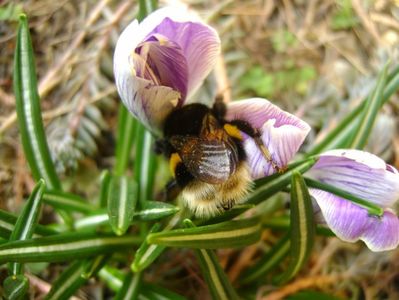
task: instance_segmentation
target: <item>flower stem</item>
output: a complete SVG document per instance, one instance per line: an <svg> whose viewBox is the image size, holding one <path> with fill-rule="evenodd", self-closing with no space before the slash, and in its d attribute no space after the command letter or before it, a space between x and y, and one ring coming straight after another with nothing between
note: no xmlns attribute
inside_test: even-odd
<svg viewBox="0 0 399 300"><path fill-rule="evenodd" d="M380 207L366 200L356 196L350 193L333 186L305 177L305 181L307 185L312 188L319 189L328 192L332 193L338 196L346 199L363 208L367 210L370 215L381 217L385 211Z"/></svg>

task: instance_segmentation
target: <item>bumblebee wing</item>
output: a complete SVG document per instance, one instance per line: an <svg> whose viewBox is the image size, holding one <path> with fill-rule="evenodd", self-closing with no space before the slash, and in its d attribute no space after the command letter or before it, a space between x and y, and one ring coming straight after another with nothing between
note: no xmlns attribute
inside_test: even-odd
<svg viewBox="0 0 399 300"><path fill-rule="evenodd" d="M236 168L235 154L232 154L235 150L222 140L212 139L211 140L193 136L173 136L170 141L179 154L183 162L191 174L199 180L205 182L212 184L219 184L225 182L235 170Z"/></svg>

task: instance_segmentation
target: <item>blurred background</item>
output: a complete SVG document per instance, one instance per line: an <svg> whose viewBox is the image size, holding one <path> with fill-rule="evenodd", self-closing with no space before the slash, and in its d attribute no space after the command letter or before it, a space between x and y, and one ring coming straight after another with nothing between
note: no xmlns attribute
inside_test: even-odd
<svg viewBox="0 0 399 300"><path fill-rule="evenodd" d="M200 16L217 29L222 41L223 52L218 64L197 97L206 102L222 93L226 102L255 96L266 98L308 122L313 128L304 146L304 151L339 121L343 114L355 107L374 87L378 73L389 58L393 65L399 61L399 1L395 0L284 0L280 1L264 0L237 1L193 0L182 2L196 10ZM98 194L98 180L101 170L109 168L113 165L119 100L113 80L112 59L114 46L121 31L137 15L138 7L135 1L28 0L24 1L0 1L0 208L17 213L34 184L24 157L18 131L12 85L12 73L18 15L23 11L28 15L35 54L42 108L49 145L65 189L92 199ZM350 244L341 242L337 239L318 237L311 259L296 280L277 288L266 283L253 292L259 299L268 292L268 299L282 299L301 290L319 290L343 299L399 299L399 252L371 253L362 243ZM193 299L206 299L206 287L193 254L190 250L171 250L162 257L156 268L146 273L148 281L162 284ZM399 140L397 135L399 98L397 93L380 113L367 149L399 168ZM260 246L256 244L242 251L232 250L217 251L221 262L233 283L244 268L252 263ZM32 272L38 278L35 287L39 290L49 284L53 275L60 271L55 268L47 268ZM101 284L93 281L78 295L83 299L94 299L95 291L102 288ZM167 167L159 158L160 172L158 181L158 193L168 178ZM42 223L52 222L52 214L45 209ZM273 242L273 236L269 234L263 247ZM161 1L160 6L177 1ZM0 276L6 276L3 269Z"/></svg>

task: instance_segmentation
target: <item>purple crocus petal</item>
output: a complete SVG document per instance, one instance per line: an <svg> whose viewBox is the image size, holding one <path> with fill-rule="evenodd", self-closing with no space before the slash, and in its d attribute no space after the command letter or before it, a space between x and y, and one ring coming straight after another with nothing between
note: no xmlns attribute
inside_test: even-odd
<svg viewBox="0 0 399 300"><path fill-rule="evenodd" d="M176 43L182 50L183 54L186 59L188 68L188 78L187 89L189 98L198 89L202 82L215 65L217 58L220 53L220 39L216 31L211 27L202 22L198 16L186 8L166 7L156 11L146 18L140 25L146 33L147 39L154 35L159 34Z"/></svg>
<svg viewBox="0 0 399 300"><path fill-rule="evenodd" d="M165 117L175 108L184 104L188 93L192 93L201 83L208 74L213 66L220 51L220 41L215 31L210 27L201 22L197 16L186 9L172 7L168 7L155 11L139 24L136 20L129 24L118 39L114 55L114 70L117 89L123 102L132 114L154 132L159 132Z"/></svg>
<svg viewBox="0 0 399 300"><path fill-rule="evenodd" d="M373 154L358 150L331 150L321 155L318 161L307 174L317 180L342 189L352 194L374 203L384 208L391 207L395 201L399 200L399 175L397 170L393 167L387 164L381 159Z"/></svg>
<svg viewBox="0 0 399 300"><path fill-rule="evenodd" d="M267 100L259 98L255 98L233 102L228 104L226 118L228 120L242 120L247 122L254 128L260 131L262 141L269 151L275 163L281 168L285 167L297 152L310 130L310 126L305 122L273 105ZM252 177L255 179L270 175L276 172L271 163L266 160L253 139L244 134L244 146L251 171Z"/></svg>
<svg viewBox="0 0 399 300"><path fill-rule="evenodd" d="M153 36L153 40L144 42L137 47L135 51L146 64L140 66L145 68L139 71L136 64L137 56L134 55L130 57L133 65L135 65L136 75L139 77L147 79L153 82L154 85L170 87L180 93L180 105L181 105L187 94L187 87L188 69L186 60L180 47L175 43L166 39L165 37L159 35Z"/></svg>
<svg viewBox="0 0 399 300"><path fill-rule="evenodd" d="M124 76L117 79L118 92L125 105L131 113L145 125L149 129L155 133L160 134L161 125L166 117L177 105L180 94L176 91L169 87L153 85L151 81L134 76Z"/></svg>
<svg viewBox="0 0 399 300"><path fill-rule="evenodd" d="M363 240L372 251L384 251L393 249L397 247L399 243L399 219L395 214L387 210L381 218L370 216L366 210L354 204L349 201L327 192L315 189L309 189L311 195L317 202L320 208L326 223L335 234L341 239L348 242L354 242L358 240Z"/></svg>
<svg viewBox="0 0 399 300"><path fill-rule="evenodd" d="M135 20L123 31L116 45L114 56L114 70L116 86L119 94L124 104L132 114L146 126L154 132L159 133L163 119L177 104L180 97L180 93L170 87L154 85L154 81L137 76L137 73L144 77L143 73L146 69L146 61L134 51L140 42L140 30L138 22Z"/></svg>

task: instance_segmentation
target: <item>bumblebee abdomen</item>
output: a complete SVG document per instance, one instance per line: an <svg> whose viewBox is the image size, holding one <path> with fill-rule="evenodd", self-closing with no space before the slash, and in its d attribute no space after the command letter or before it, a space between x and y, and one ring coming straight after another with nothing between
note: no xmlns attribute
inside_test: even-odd
<svg viewBox="0 0 399 300"><path fill-rule="evenodd" d="M162 147L169 150L168 155L171 170L177 184L181 190L182 199L194 214L198 217L208 217L216 215L223 211L231 208L237 203L244 201L246 196L252 188L252 179L247 165L245 161L246 156L243 146L243 137L238 126L223 121L223 112L218 114L215 110L201 104L191 104L177 109L168 116L164 124L164 140L168 147Z"/></svg>
<svg viewBox="0 0 399 300"><path fill-rule="evenodd" d="M244 201L247 194L251 191L253 183L247 164L245 162L241 162L237 168L236 172L231 175L228 180L221 184L211 184L202 182L196 179L192 180L182 191L182 197L185 204L197 217L204 218L208 218L216 215L232 207L236 204Z"/></svg>

